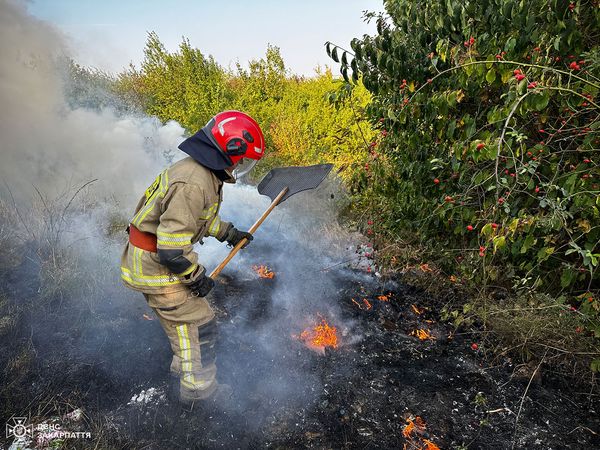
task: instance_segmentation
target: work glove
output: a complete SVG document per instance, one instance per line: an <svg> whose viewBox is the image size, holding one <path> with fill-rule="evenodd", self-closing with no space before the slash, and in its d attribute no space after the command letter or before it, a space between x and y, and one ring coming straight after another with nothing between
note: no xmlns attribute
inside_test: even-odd
<svg viewBox="0 0 600 450"><path fill-rule="evenodd" d="M189 282L185 283L191 291L192 295L198 297L206 297L213 288L215 284L213 279L206 276L206 272L204 268L202 271L203 272L194 274L194 275Z"/></svg>
<svg viewBox="0 0 600 450"><path fill-rule="evenodd" d="M249 242L253 240L253 236L250 232L241 231L237 229L232 225L225 238L229 246L235 247L242 239L246 238L248 241L241 247L244 248L248 246Z"/></svg>

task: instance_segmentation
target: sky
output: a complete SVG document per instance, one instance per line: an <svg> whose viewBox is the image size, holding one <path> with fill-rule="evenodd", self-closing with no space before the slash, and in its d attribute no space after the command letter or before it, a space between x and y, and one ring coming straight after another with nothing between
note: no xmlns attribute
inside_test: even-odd
<svg viewBox="0 0 600 450"><path fill-rule="evenodd" d="M263 58L268 44L279 47L287 67L295 74L311 76L317 66L338 66L325 54L324 43L328 40L348 48L352 38L375 33L375 23L364 23L363 11L383 11L383 0L229 0L225 1L187 0L102 0L28 0L28 11L36 17L52 24L64 34L72 56L79 64L116 74L132 63L138 67L143 57L143 50L148 32L155 31L168 51L176 51L184 36L205 55L211 55L223 66L233 68L238 60L244 67L249 60Z"/></svg>

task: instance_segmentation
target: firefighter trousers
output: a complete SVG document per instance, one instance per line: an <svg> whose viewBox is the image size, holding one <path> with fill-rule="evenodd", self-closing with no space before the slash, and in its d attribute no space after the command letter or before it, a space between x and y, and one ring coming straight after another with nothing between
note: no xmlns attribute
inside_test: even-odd
<svg viewBox="0 0 600 450"><path fill-rule="evenodd" d="M194 400L208 398L216 388L216 364L215 345L217 334L217 327L215 315L208 301L204 298L193 296L188 289L177 292L166 294L144 294L149 306L153 308L169 340L173 354L170 370L172 375L179 377L179 390L180 398L184 400Z"/></svg>

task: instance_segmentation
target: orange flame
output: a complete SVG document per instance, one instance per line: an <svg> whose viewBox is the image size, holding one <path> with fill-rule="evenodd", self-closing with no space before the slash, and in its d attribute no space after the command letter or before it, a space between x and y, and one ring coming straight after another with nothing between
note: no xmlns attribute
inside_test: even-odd
<svg viewBox="0 0 600 450"><path fill-rule="evenodd" d="M414 330L409 334L417 337L421 340L435 340L435 337L431 335L429 330L419 329L415 330Z"/></svg>
<svg viewBox="0 0 600 450"><path fill-rule="evenodd" d="M270 279L274 278L275 274L274 272L269 269L266 265L262 265L258 266L259 265L253 265L252 268L259 276L261 278L266 278Z"/></svg>
<svg viewBox="0 0 600 450"><path fill-rule="evenodd" d="M335 326L330 326L325 319L321 319L321 323L311 328L308 328L300 334L299 338L305 345L314 350L319 352L324 353L325 347L337 348L338 344L337 330Z"/></svg>
<svg viewBox="0 0 600 450"><path fill-rule="evenodd" d="M390 293L386 295L380 295L376 298L380 301L385 302L389 302L392 294Z"/></svg>
<svg viewBox="0 0 600 450"><path fill-rule="evenodd" d="M417 433L422 434L426 427L425 423L418 415L413 422L412 418L407 419L407 424L402 432L403 436L408 439L411 439L413 433Z"/></svg>
<svg viewBox="0 0 600 450"><path fill-rule="evenodd" d="M364 297L362 301L363 303L362 304L358 302L353 298L352 297L351 301L358 306L359 309L364 310L368 310L372 309L372 305L370 301L369 303L369 300L365 298Z"/></svg>
<svg viewBox="0 0 600 450"><path fill-rule="evenodd" d="M437 445L430 441L426 439L423 439L423 441L426 445L425 450L440 450L440 449Z"/></svg>
<svg viewBox="0 0 600 450"><path fill-rule="evenodd" d="M424 434L426 427L425 423L418 415L414 420L410 419L407 419L407 423L402 432L403 437L408 440L408 445L404 443L404 449L410 448L414 448L420 450L441 450L438 446L431 441L421 436L419 436Z"/></svg>

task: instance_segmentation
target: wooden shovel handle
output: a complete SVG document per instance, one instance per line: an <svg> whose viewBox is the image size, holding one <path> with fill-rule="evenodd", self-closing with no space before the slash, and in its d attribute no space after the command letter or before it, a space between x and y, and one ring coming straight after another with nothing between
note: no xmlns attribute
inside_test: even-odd
<svg viewBox="0 0 600 450"><path fill-rule="evenodd" d="M258 228L277 205L280 201L283 196L288 192L288 188L286 186L277 196L272 202L271 204L258 220L254 224L249 230L249 233L254 234ZM244 238L233 248L225 259L213 270L209 276L210 278L215 279L224 268L240 249L244 246L248 239Z"/></svg>

